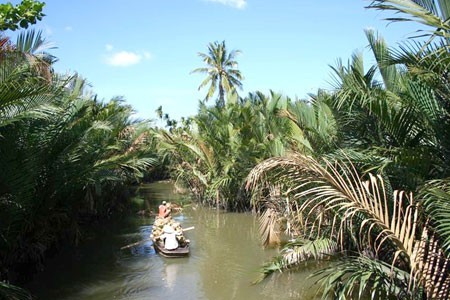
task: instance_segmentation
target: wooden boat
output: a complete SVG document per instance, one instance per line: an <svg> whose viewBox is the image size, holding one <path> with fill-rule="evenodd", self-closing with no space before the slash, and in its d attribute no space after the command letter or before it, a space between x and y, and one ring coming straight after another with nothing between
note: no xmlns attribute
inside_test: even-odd
<svg viewBox="0 0 450 300"><path fill-rule="evenodd" d="M183 229L179 223L172 220L171 216L163 218L156 217L153 227L151 238L152 239L154 248L156 252L165 257L171 258L184 257L189 255L189 240L186 239L183 233L188 230L194 229L194 227ZM162 240L161 237L164 233L170 234L176 234L170 236L175 239L175 235L178 242L178 248L171 250L166 249Z"/></svg>
<svg viewBox="0 0 450 300"><path fill-rule="evenodd" d="M153 245L156 252L165 257L170 258L176 258L185 257L189 255L189 243L188 243L183 247L178 247L177 249L171 250L165 249L164 244L161 240L157 239L159 240L153 240Z"/></svg>

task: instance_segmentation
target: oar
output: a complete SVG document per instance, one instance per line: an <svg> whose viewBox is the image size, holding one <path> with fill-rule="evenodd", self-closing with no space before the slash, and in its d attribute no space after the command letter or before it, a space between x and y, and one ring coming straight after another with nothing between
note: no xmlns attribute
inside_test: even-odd
<svg viewBox="0 0 450 300"><path fill-rule="evenodd" d="M151 240L151 238L149 239L147 239L137 242L124 246L120 248L121 250L129 248L140 244Z"/></svg>
<svg viewBox="0 0 450 300"><path fill-rule="evenodd" d="M151 240L151 238L147 239L137 242L124 246L120 248L121 250L129 248L140 244ZM184 232L184 231L188 231L196 228L193 226L191 227L189 227L181 230Z"/></svg>

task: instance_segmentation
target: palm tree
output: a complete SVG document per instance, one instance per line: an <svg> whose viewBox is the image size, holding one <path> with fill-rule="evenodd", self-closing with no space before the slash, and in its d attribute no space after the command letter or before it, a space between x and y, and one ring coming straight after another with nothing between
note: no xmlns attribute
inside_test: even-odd
<svg viewBox="0 0 450 300"><path fill-rule="evenodd" d="M42 45L43 41L40 34L36 37L33 30L28 33L20 34L18 44L12 44L7 37L0 39L0 123L0 127L4 126L30 116L32 114L36 117L37 115L44 116L46 109L43 108L50 104L55 87L49 85L50 74L49 69L50 65L53 61L49 59L44 63L40 53L36 53L31 49L31 45ZM49 58L53 56L45 54Z"/></svg>
<svg viewBox="0 0 450 300"><path fill-rule="evenodd" d="M298 100L290 104L287 109L281 111L279 115L287 118L290 122L292 133L293 144L296 146L295 150L303 153L317 156L328 153L336 148L339 142L338 125L332 110L327 103L328 99L332 96L320 89L316 95L310 95L310 99L304 100Z"/></svg>
<svg viewBox="0 0 450 300"><path fill-rule="evenodd" d="M234 58L241 52L238 50L232 50L229 54L226 48L225 41L209 43L208 48L208 54L202 53L197 53L203 60L207 66L193 70L191 73L203 73L208 75L201 84L198 89L201 89L209 84L208 92L205 97L205 101L206 101L213 96L217 88L219 89L218 101L217 102L220 106L224 106L225 93L235 93L237 88L242 89L242 83L243 77L240 71L236 68L238 64Z"/></svg>
<svg viewBox="0 0 450 300"><path fill-rule="evenodd" d="M289 146L288 141L292 130L288 119L278 117L279 112L286 109L291 100L273 92L269 95L257 92L245 98L241 98L238 103L228 103L223 107L208 107L205 103L201 103L199 113L192 120L192 130L177 128L169 133L159 130L160 148L170 158L170 166L178 183L183 184L191 190L204 204L219 205L228 209L237 210L248 209L249 205L243 187L244 180L249 171L260 161L269 157L283 155Z"/></svg>
<svg viewBox="0 0 450 300"><path fill-rule="evenodd" d="M336 254L342 261L316 273L324 287L324 293L330 295L334 293L336 299L359 298L369 292L373 299L396 297L411 299L445 299L449 296L450 279L448 275L450 259L448 249L449 231L442 228L449 225L446 218L450 212L448 202L449 182L430 183L416 199L413 194L393 189L382 175L361 174L351 162L345 160L337 161L319 160L301 155L294 155L289 157L271 158L261 163L249 174L247 187L259 193L267 189L267 185L282 187L283 199L272 199L268 202L272 204L270 216L279 215L281 220L290 224L292 231L296 232L294 241L286 245L280 256L264 268L264 276L275 271L294 267L309 259L322 259ZM274 232L268 227L276 224L264 215L263 232ZM263 205L267 208L267 199L263 199ZM442 247L442 240L447 242Z"/></svg>
<svg viewBox="0 0 450 300"><path fill-rule="evenodd" d="M23 54L27 61L33 66L36 71L37 75L42 77L50 82L52 78L52 72L53 74L52 66L57 60L57 58L46 51L54 48L50 42L46 41L42 35L42 31L37 31L30 29L22 32L18 35L15 47L19 52Z"/></svg>
<svg viewBox="0 0 450 300"><path fill-rule="evenodd" d="M79 237L79 215L106 215L111 208L123 206L128 184L137 182L156 162L153 155L152 140L147 122L139 122L132 120L133 110L120 99L114 99L105 104L96 101L85 89L85 81L75 76L68 79L55 77L51 84L57 86L43 95L20 95L0 106L0 116L5 115L7 122L0 123L0 167L2 171L0 177L0 280L8 279L8 270L13 270L19 262L28 263L32 266L41 262L47 249L61 242L62 234L76 242ZM33 91L29 81L13 81L18 91ZM8 96L8 84L0 80L0 94ZM44 95L47 100L45 107L36 108L34 102L40 102ZM0 285L0 299L2 291L6 285ZM1 70L6 62L2 62L0 66ZM10 288L4 293L12 293Z"/></svg>
<svg viewBox="0 0 450 300"><path fill-rule="evenodd" d="M333 254L340 256L340 261L317 273L322 279L325 293L340 299L361 297L365 293L371 294L372 298L398 297L412 299L448 299L450 280L448 276L450 235L448 218L450 198L448 141L449 82L448 75L449 51L448 1L385 0L372 2L371 8L386 9L411 15L405 18L391 18L392 21L417 20L434 28L428 35L431 40L402 45L399 50L391 49L371 31L365 32L377 63L365 72L361 55L355 53L346 67L340 62L333 68L338 83L335 92L325 101L335 119L340 137L338 146L346 149L328 153L313 153L317 159L304 156L273 158L258 165L249 175L249 186L256 183L253 198L261 214L261 232L265 241L277 241L276 233L281 231L276 219L283 220L288 231L295 240L288 244L276 259L263 269L264 277L274 271L299 266L300 261L321 259ZM306 116L293 117L293 110L285 114L303 131L309 128ZM278 188L280 197L270 197L270 189ZM378 175L370 175L367 169L377 170ZM417 191L416 195L401 190ZM377 81L376 72L382 76Z"/></svg>

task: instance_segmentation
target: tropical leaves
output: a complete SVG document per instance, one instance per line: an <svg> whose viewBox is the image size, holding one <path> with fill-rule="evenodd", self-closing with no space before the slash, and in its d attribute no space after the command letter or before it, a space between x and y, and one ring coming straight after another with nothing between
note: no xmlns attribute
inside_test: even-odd
<svg viewBox="0 0 450 300"><path fill-rule="evenodd" d="M284 245L280 252L280 254L264 265L260 271L260 277L254 283L259 283L267 277L277 271L281 272L289 269L300 268L302 263L312 260L318 261L319 260L323 260L336 254L338 248L336 242L327 238L320 238L311 240L309 239L298 238L291 241Z"/></svg>
<svg viewBox="0 0 450 300"><path fill-rule="evenodd" d="M241 53L239 50L233 50L228 52L224 41L220 42L208 43L208 54L202 53L197 53L199 55L207 66L208 67L197 68L190 73L202 73L207 74L207 77L203 80L198 89L201 89L209 85L208 91L204 101L206 101L212 97L217 89L218 87L219 93L217 103L223 106L225 99L225 93L236 93L237 88L242 88L241 80L244 78L241 73L237 68L237 63L234 58Z"/></svg>
<svg viewBox="0 0 450 300"><path fill-rule="evenodd" d="M262 240L262 244L265 246L272 245L280 245L280 238L279 221L280 217L276 210L270 208L266 208L259 218L259 222L260 224L259 229L259 233Z"/></svg>
<svg viewBox="0 0 450 300"><path fill-rule="evenodd" d="M403 17L394 17L386 18L386 20L393 21L415 21L433 28L435 28L426 35L438 36L448 39L450 36L450 25L447 23L450 16L450 6L446 0L375 0L367 7L382 10L389 10L403 14Z"/></svg>
<svg viewBox="0 0 450 300"><path fill-rule="evenodd" d="M447 254L450 253L450 183L447 178L442 180L434 180L427 183L420 191L420 197L422 200L422 204L426 212L430 217L430 222L438 235L440 236L443 249Z"/></svg>
<svg viewBox="0 0 450 300"><path fill-rule="evenodd" d="M14 59L1 61L0 66L0 127L14 122L26 116L33 114L35 117L45 115L45 108L50 103L52 88L45 81L35 77L33 74L33 66L13 52L11 55ZM13 60L17 58L18 62Z"/></svg>
<svg viewBox="0 0 450 300"><path fill-rule="evenodd" d="M33 266L39 267L49 248L57 246L62 240L78 242L80 235L80 225L86 216L108 216L115 211L124 208L128 186L138 182L157 164L154 136L147 121L137 121L132 118L134 111L119 98L104 103L98 101L89 91L85 80L76 75L66 77L54 75L50 81L52 56L41 51L44 43L40 33L31 32L20 36L17 46L1 50L11 51L0 60L0 166L2 170L0 177L0 280L8 279L8 270L14 270L18 264L28 264L31 273ZM0 291L12 299L29 299L28 294L8 284L1 283Z"/></svg>
<svg viewBox="0 0 450 300"><path fill-rule="evenodd" d="M346 263L340 275L332 274L327 280L326 293L339 290L342 285L346 287L341 292L351 297L353 291L351 287L355 281L365 286L369 277L376 276L377 271L398 268L401 274L410 274L406 291L410 295L417 295L423 287L430 299L445 296L448 291L449 280L448 267L449 258L430 233L428 226L419 205L413 200L412 196L400 191L389 192L381 176L367 175L363 178L352 164L337 161L331 162L324 159L322 164L311 157L296 155L288 158L272 158L258 165L248 176L248 187L254 189L268 181L274 183L281 182L290 188L285 192L298 204L298 216L303 216L305 227L303 236L325 237L334 241L338 250L357 253L364 258L375 258L383 263L377 265L371 261L374 266L359 273L355 271L355 266ZM380 295L384 293L399 293L396 289L387 288L379 278L375 286L371 286L372 293ZM305 256L297 256L296 262L303 260ZM352 279L347 278L348 273Z"/></svg>
<svg viewBox="0 0 450 300"><path fill-rule="evenodd" d="M360 299L368 296L372 299L422 299L419 291L418 296L412 298L408 290L409 273L399 269L379 260L362 256L355 257L347 257L330 266L315 272L314 276L320 277L319 282L324 288L322 299L328 299L329 294L335 299Z"/></svg>
<svg viewBox="0 0 450 300"><path fill-rule="evenodd" d="M277 117L280 111L287 108L290 99L278 94L271 92L268 96L261 93L250 94L235 103L228 103L222 107L215 106L209 107L201 103L198 115L192 119L192 126L188 128L172 128L171 134L161 130L158 135L161 142L159 147L164 154L170 156L171 166L175 178L193 191L205 203L229 209L245 210L249 207L248 198L243 188L245 178L251 168L264 158L285 153L290 135L291 129L287 119Z"/></svg>
<svg viewBox="0 0 450 300"><path fill-rule="evenodd" d="M283 234L297 241L282 246L281 254L262 269L264 277L276 271L300 266L303 261L336 257L340 259L319 275L323 278L325 294L338 298L360 298L370 294L372 298L404 297L414 299L448 298L449 225L446 221L448 214L449 133L448 34L448 5L446 1L373 0L369 8L395 11L401 16L388 19L394 21L419 21L431 28L429 32L420 32L429 37L427 42L410 41L393 50L372 29L365 32L376 64L368 67L361 53L356 52L345 65L340 59L332 69L334 76L334 91L321 91L305 100L288 101L273 93L268 97L257 92L214 108L202 104L195 120L195 130L176 137L170 148L177 160L177 172L191 185L202 185L194 189L207 197L226 200L245 193L232 187L242 187L244 174L256 165L247 177L247 187L252 193L252 203L260 215L260 229L263 245L283 244ZM220 80L209 67L195 70L210 74L200 87L211 84L208 96L212 96ZM202 55L206 61L214 55Z"/></svg>
<svg viewBox="0 0 450 300"><path fill-rule="evenodd" d="M292 139L297 142L297 150L303 153L315 154L316 155L327 153L337 148L339 141L339 136L337 130L337 124L336 119L331 109L327 103L328 96L324 91L319 91L318 95L312 95L311 101L299 100L289 105L287 109L280 111L279 115L288 118L292 127Z"/></svg>

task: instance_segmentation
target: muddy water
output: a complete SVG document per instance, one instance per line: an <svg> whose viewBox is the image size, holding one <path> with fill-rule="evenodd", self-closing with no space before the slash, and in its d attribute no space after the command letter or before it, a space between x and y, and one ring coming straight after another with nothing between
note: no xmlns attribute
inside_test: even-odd
<svg viewBox="0 0 450 300"><path fill-rule="evenodd" d="M152 216L142 217L137 215L121 221L104 225L95 229L91 239L75 249L67 249L60 255L51 261L45 271L41 274L28 286L39 299L90 299L94 300L125 299L172 299L189 300L204 299L219 300L242 299L246 300L259 299L314 299L316 288L308 277L312 270L293 273L276 274L256 286L251 283L258 277L258 270L262 264L276 254L275 250L263 250L258 240L257 227L254 216L240 213L225 213L194 206L186 206L181 213L173 216L185 228L195 226L185 234L191 241L191 256L184 258L170 259L164 258L155 253L150 241L125 250L120 250L121 246L147 238L151 233ZM188 200L172 193L173 186L168 183L157 183L140 187L140 193L144 201L142 205L145 209L155 211L161 201L189 203Z"/></svg>

